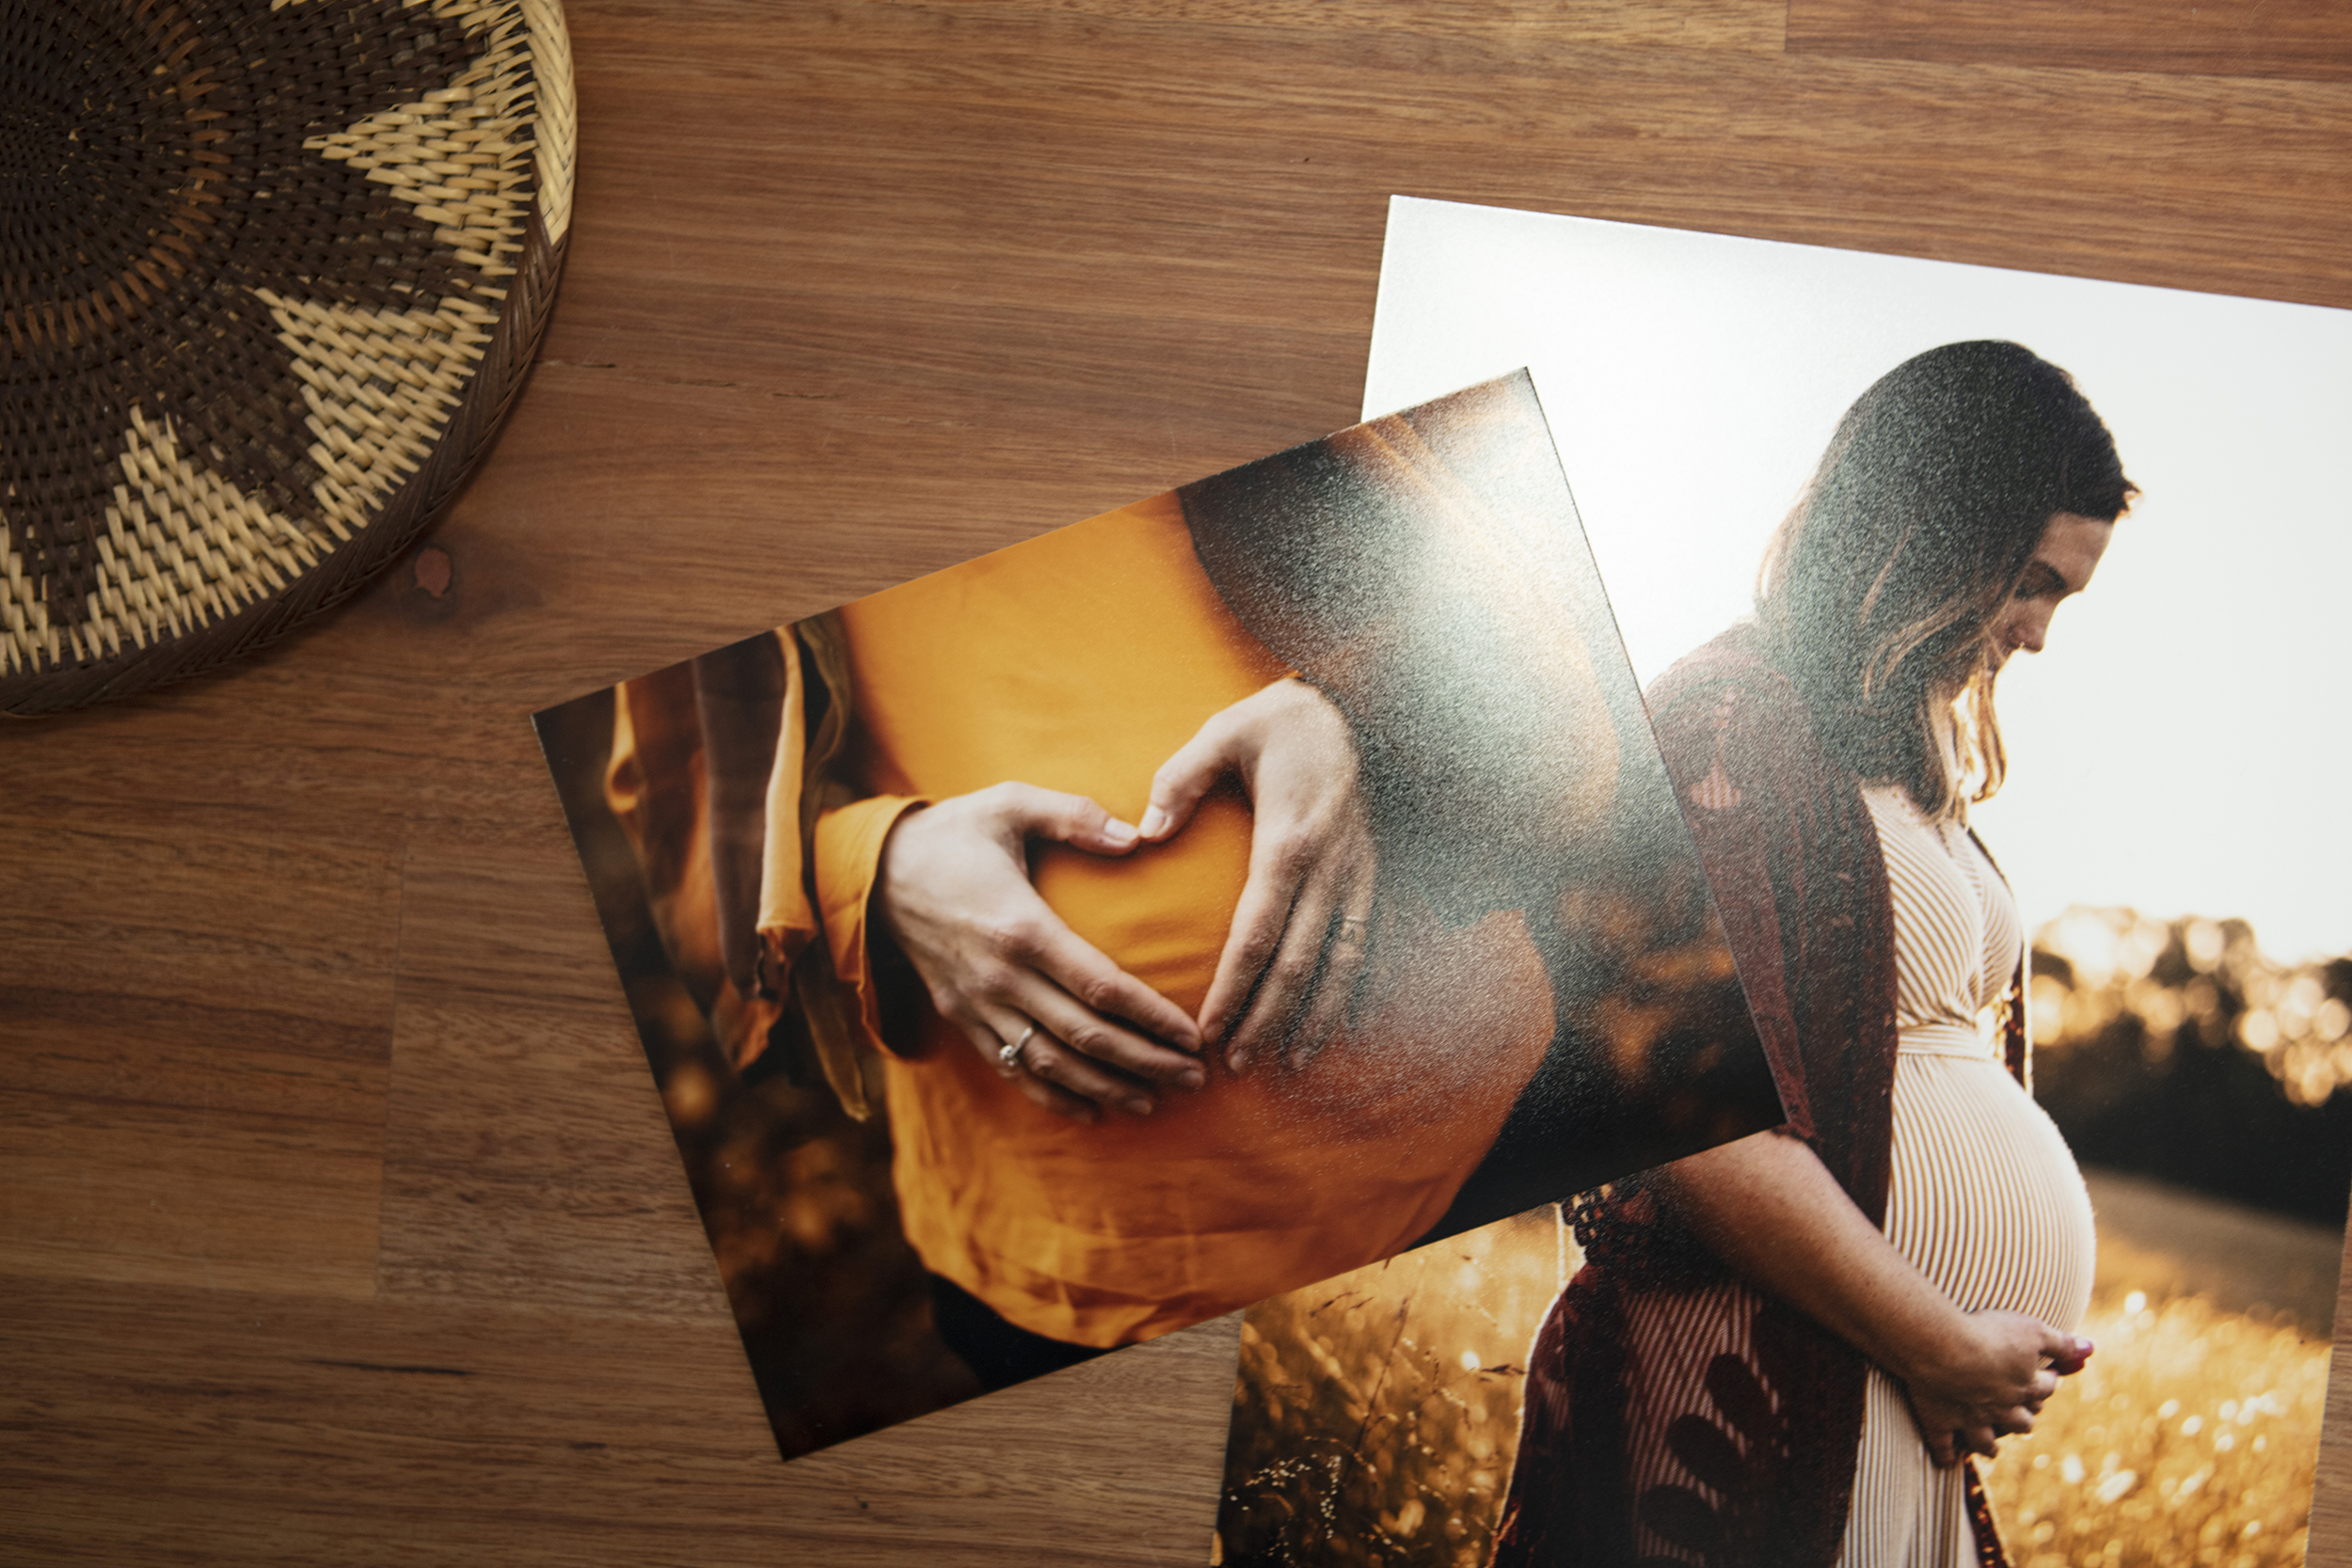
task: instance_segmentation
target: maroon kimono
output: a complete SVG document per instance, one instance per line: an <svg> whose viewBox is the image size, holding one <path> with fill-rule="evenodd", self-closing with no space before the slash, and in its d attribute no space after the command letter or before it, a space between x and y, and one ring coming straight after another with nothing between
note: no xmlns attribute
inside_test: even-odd
<svg viewBox="0 0 2352 1568"><path fill-rule="evenodd" d="M1569 1213L1586 1260L1548 1316L1530 1355L1520 1447L1492 1559L1499 1568L1603 1568L1694 1560L1713 1568L1830 1568L1843 1540L1863 1417L1866 1362L1862 1354L1779 1300L1742 1288L1639 1175L1572 1201ZM1764 657L1755 627L1740 626L1674 666L1648 693L1652 717L1790 1121L1867 1216L1883 1225L1890 1175L1897 991L1894 917L1882 849L1857 779L1827 752L1795 684ZM1685 1338L1737 1346L1669 1368L1636 1319L1669 1299L1721 1317ZM1629 1459L1637 1378L1687 1390L1679 1414L1649 1412L1642 1431L1664 1454L1639 1490ZM1968 1481L1982 1563L2004 1562L1973 1468ZM2026 1054L2021 987L2012 987L2009 1001L2008 1065L2022 1079ZM1636 1526L1683 1555L1641 1555Z"/></svg>

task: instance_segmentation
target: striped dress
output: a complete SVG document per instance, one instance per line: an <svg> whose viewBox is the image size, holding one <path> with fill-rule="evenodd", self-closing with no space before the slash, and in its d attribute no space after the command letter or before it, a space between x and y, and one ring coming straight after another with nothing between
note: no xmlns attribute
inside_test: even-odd
<svg viewBox="0 0 2352 1568"><path fill-rule="evenodd" d="M1899 1045L1894 1084L1891 1187L1884 1228L1891 1242L1965 1312L1999 1307L2023 1312L2071 1333L2089 1304L2095 1247L2090 1201L2069 1148L2048 1117L2003 1067L1989 1010L2016 970L2024 940L2010 891L1967 834L1956 825L1930 823L1895 786L1865 791L1887 864L1896 927ZM1917 1433L1899 1384L1870 1368L1853 1498L1839 1562L1856 1568L1954 1568L1976 1560L1960 1470L1936 1468Z"/></svg>
<svg viewBox="0 0 2352 1568"><path fill-rule="evenodd" d="M2071 1331L2087 1307L2094 1245L2088 1197L2064 1141L2006 1067L2022 928L2004 884L1965 832L1928 824L1897 790L1870 796L1822 750L1801 694L1761 654L1753 627L1737 627L1671 671L1647 695L1668 767L1678 784L1783 1089L1800 1088L1816 1152L1902 1252L1963 1309L2018 1309ZM1713 1260L1646 1180L1581 1198L1572 1216L1586 1257L1531 1346L1520 1446L1492 1561L1495 1568L1599 1568L1626 1563L1957 1568L1978 1563L1963 1469L1935 1469L1898 1387L1826 1330Z"/></svg>

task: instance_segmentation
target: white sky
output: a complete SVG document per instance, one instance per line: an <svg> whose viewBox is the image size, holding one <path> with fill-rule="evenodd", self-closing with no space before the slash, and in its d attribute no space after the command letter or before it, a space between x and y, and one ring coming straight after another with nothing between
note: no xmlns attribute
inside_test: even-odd
<svg viewBox="0 0 2352 1568"><path fill-rule="evenodd" d="M1749 609L1756 562L1846 406L1875 378L1913 353L1952 340L2008 337L2071 371L2108 424L2142 497L2123 521L2090 592L2060 608L2045 653L2013 659L1999 687L2010 783L1974 820L2016 886L2030 927L2076 903L2250 919L2265 952L2283 960L2352 952L2352 725L2344 721L2344 608L2352 596L2352 503L2333 452L2352 449L2352 312L1408 198L1392 198L1363 411L1370 418L1526 365L1532 369L1637 673L1644 683Z"/></svg>

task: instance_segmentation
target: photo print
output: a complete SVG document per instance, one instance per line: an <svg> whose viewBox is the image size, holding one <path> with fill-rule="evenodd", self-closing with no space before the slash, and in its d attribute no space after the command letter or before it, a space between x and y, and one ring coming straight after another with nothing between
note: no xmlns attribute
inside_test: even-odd
<svg viewBox="0 0 2352 1568"><path fill-rule="evenodd" d="M2352 520L2325 454L2352 418L2352 316L2304 307L1396 198L1391 208L1365 407L1391 407L1503 365L1530 365L1767 1040L1796 1027L1816 1169L1790 1173L1787 1137L1752 1140L1264 1302L1248 1312L1216 1560L1227 1563L1506 1564L1948 1562L2271 1565L2303 1560L2352 1164L2352 822L2314 805L2347 765L2335 604L2352 572ZM1934 1287L1930 1308L2007 1335L2012 1389L2034 1429L1956 1405L1947 1365L1817 1282L1882 1268L1874 1243ZM1727 1170L1762 1196L1864 1221L1837 1242L1724 1199ZM1938 772L1974 788L2007 767L1998 797L1938 811ZM1955 700L1936 730L1896 720Z"/></svg>
<svg viewBox="0 0 2352 1568"><path fill-rule="evenodd" d="M1339 1275L1784 1119L1780 1101L1529 378L1507 374L545 711L535 721L772 1425L787 1458Z"/></svg>

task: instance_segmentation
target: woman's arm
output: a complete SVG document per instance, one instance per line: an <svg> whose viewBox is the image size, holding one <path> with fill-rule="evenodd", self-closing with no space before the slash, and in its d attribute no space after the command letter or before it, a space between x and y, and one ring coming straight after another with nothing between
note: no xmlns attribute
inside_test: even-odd
<svg viewBox="0 0 2352 1568"><path fill-rule="evenodd" d="M1756 1285L1785 1299L1864 1353L1904 1385L1922 1436L1938 1465L1950 1465L1963 1450L1991 1455L1998 1436L2027 1432L2060 1376L2079 1370L2092 1346L2024 1314L2004 1311L1963 1312L1867 1220L1804 1142L1769 1132L1715 1148L1664 1168L1666 1194L1700 1238L1724 1260Z"/></svg>

